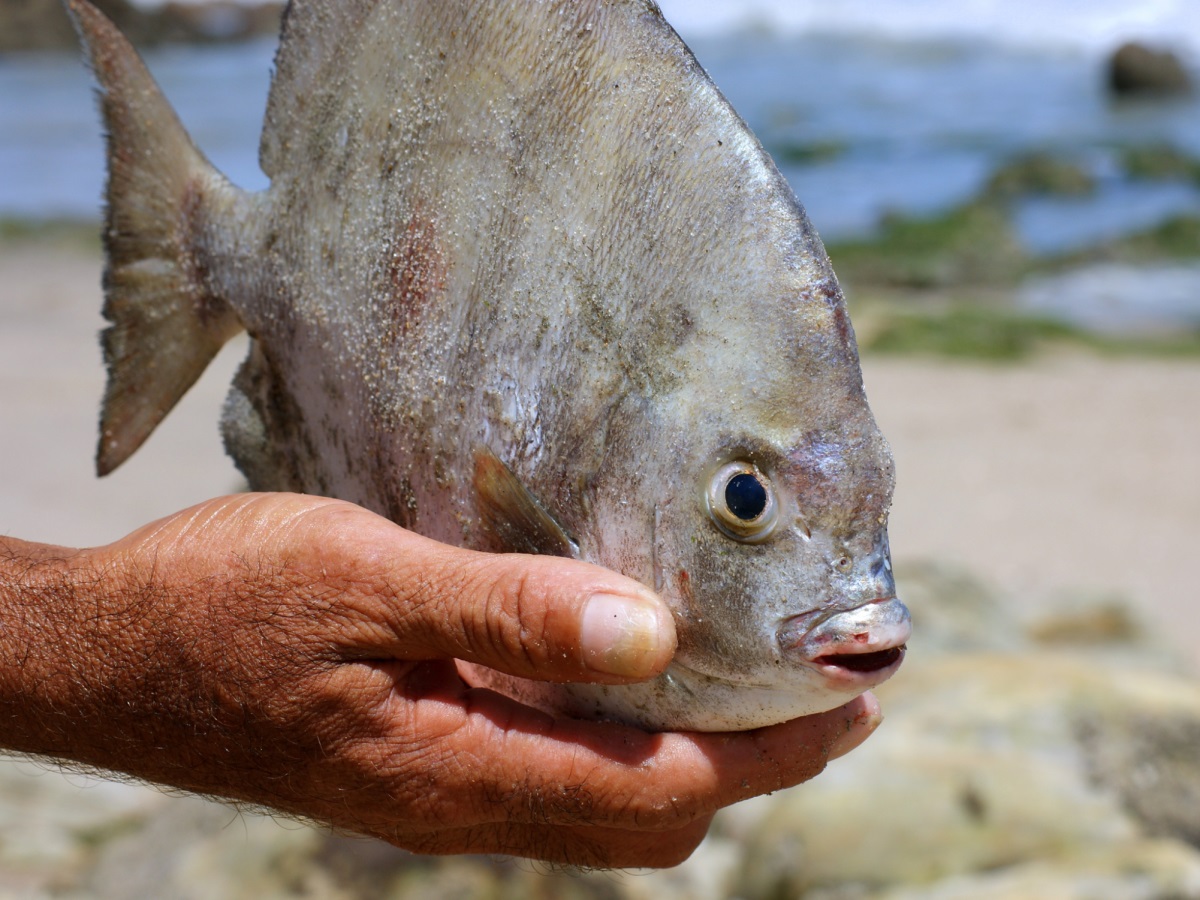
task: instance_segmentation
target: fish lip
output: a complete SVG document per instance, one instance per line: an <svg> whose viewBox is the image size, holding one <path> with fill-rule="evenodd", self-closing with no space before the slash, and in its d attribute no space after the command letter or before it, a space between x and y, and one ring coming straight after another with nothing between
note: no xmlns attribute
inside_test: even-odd
<svg viewBox="0 0 1200 900"><path fill-rule="evenodd" d="M784 657L815 670L828 680L847 689L860 685L865 689L886 680L900 667L906 653L906 644L911 635L911 619L905 606L894 595L876 598L847 610L823 610L816 614L810 613L785 620L778 632L779 645Z"/></svg>

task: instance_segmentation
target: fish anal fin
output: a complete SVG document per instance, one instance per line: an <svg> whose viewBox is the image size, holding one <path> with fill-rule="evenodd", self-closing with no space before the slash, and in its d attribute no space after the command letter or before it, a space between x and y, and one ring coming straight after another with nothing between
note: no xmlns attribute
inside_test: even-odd
<svg viewBox="0 0 1200 900"><path fill-rule="evenodd" d="M97 472L103 475L113 470L138 448L203 371L224 343L242 329L240 319L214 286L211 263L217 226L244 198L199 152L134 49L115 26L87 0L66 0L98 84L98 97L107 132L108 173L104 238L106 256L104 316L110 324L101 337L109 377L101 414Z"/></svg>
<svg viewBox="0 0 1200 900"><path fill-rule="evenodd" d="M498 551L550 555L578 558L578 546L517 477L490 449L481 447L474 452L474 483L482 526L488 536L491 549Z"/></svg>

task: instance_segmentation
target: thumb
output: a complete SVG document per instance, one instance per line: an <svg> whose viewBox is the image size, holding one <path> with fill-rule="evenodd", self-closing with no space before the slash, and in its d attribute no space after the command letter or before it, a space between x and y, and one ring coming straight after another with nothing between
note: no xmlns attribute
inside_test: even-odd
<svg viewBox="0 0 1200 900"><path fill-rule="evenodd" d="M367 583L383 586L370 602L366 638L372 652L407 660L457 658L521 677L542 680L620 683L651 678L667 667L676 649L675 625L669 609L659 597L638 582L607 569L571 559L521 554L491 554L451 547L377 520L391 546L389 554L370 554L375 565L385 568Z"/></svg>

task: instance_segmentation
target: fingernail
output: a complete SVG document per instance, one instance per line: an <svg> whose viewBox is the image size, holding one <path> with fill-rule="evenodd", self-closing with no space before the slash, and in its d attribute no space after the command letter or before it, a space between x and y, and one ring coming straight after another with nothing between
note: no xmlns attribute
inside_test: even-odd
<svg viewBox="0 0 1200 900"><path fill-rule="evenodd" d="M847 754L862 744L877 728L883 719L880 703L872 692L866 692L854 701L855 708L851 707L854 713L853 717L847 722L845 731L836 738L830 748L828 759L832 760Z"/></svg>
<svg viewBox="0 0 1200 900"><path fill-rule="evenodd" d="M647 677L656 671L664 644L664 623L660 620L667 614L661 604L651 600L597 593L588 600L582 616L581 643L585 662L592 670L608 674L631 677Z"/></svg>

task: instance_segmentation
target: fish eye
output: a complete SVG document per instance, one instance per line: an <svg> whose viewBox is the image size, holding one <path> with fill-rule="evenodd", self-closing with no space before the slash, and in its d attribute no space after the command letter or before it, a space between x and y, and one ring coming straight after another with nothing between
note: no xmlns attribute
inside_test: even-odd
<svg viewBox="0 0 1200 900"><path fill-rule="evenodd" d="M713 475L706 493L709 514L718 527L729 536L739 540L752 541L764 539L772 530L777 520L777 504L770 480L754 465L746 462L732 462L724 465Z"/></svg>

